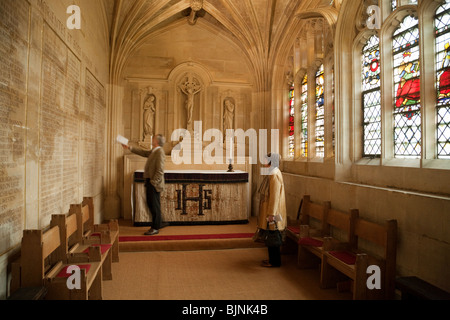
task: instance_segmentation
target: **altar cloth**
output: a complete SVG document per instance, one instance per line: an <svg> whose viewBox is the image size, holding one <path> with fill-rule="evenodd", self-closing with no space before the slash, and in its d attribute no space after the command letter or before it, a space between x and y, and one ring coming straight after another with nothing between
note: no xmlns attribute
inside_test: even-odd
<svg viewBox="0 0 450 320"><path fill-rule="evenodd" d="M237 224L248 223L249 215L248 205L249 197L249 173L242 171L228 172L224 170L168 170L164 173L166 189L161 193L161 202L162 220L170 225L194 225ZM134 211L133 222L135 226L150 226L152 218L146 203L145 188L145 181L142 170L136 170L134 174L134 185L133 205Z"/></svg>

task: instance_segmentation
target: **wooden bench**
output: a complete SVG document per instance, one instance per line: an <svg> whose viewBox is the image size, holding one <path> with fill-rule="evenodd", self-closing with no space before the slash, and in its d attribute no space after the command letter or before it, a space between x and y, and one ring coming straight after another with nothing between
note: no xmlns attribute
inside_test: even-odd
<svg viewBox="0 0 450 320"><path fill-rule="evenodd" d="M402 300L450 300L450 293L443 290L415 276L410 276L406 277L398 277L396 280L396 288L400 290Z"/></svg>
<svg viewBox="0 0 450 320"><path fill-rule="evenodd" d="M61 244L56 253L61 261L68 261L70 257L80 253L86 253L89 249L90 246L99 246L101 254L102 276L103 280L112 280L112 255L110 234L107 232L100 232L99 237L87 238L82 237L78 223L80 219L78 219L76 214L70 214L70 210L68 215L52 215L50 227L58 226L60 230L60 240Z"/></svg>
<svg viewBox="0 0 450 320"><path fill-rule="evenodd" d="M8 300L44 300L48 290L45 286L41 286L39 287L34 287L20 288L12 293L7 299Z"/></svg>
<svg viewBox="0 0 450 320"><path fill-rule="evenodd" d="M88 253L79 253L72 255L65 261L58 259L58 250L61 245L61 230L57 225L45 232L42 230L24 230L23 234L21 252L21 287L26 288L39 287L43 286L47 288L45 299L52 300L88 300L86 299L98 300L102 299L102 279L101 256L100 247L89 247ZM67 280L71 275L67 271L70 266L78 266L80 269L80 289L68 289Z"/></svg>
<svg viewBox="0 0 450 320"><path fill-rule="evenodd" d="M328 201L321 204L312 202L309 195L305 195L303 199L303 206L300 219L299 236L297 243L298 243L298 267L303 269L306 268L310 268L320 266L320 262L322 258L322 249L325 236L327 236L325 226L327 213L331 205ZM316 224L313 223L313 219Z"/></svg>
<svg viewBox="0 0 450 320"><path fill-rule="evenodd" d="M119 227L118 220L114 219L107 222L108 223L96 224L94 222L94 205L92 197L85 197L80 205L71 205L71 212L73 212L77 215L79 219L78 223L83 227L79 228L83 238L88 239L96 238L100 237L100 234L105 234L109 233L110 243L112 246L111 250L112 252L112 262L119 262Z"/></svg>
<svg viewBox="0 0 450 320"><path fill-rule="evenodd" d="M335 287L338 281L334 275L336 270L350 279L351 284L350 288L353 292L353 297L355 300L366 299L394 299L395 289L396 258L397 236L397 220L389 220L383 225L370 222L361 218L357 218L351 229L351 240L347 248L339 250L326 250L323 256L321 270L322 288ZM368 277L371 275L367 273L369 266L378 266L381 273L381 289L369 289L367 283ZM360 241L366 241L366 245L370 244L373 245L373 251L382 251L380 255L361 249ZM380 250L374 250L377 245Z"/></svg>
<svg viewBox="0 0 450 320"><path fill-rule="evenodd" d="M351 228L359 214L358 210L354 209L349 213L331 208L330 202L326 202L319 204L311 202L309 196L305 196L303 201L305 205L299 230L298 245L298 264L300 268L310 268L320 266L325 251L338 250L347 247L352 240ZM312 229L310 223L310 217L314 218L320 222L319 229Z"/></svg>
<svg viewBox="0 0 450 320"><path fill-rule="evenodd" d="M303 196L302 198L297 211L297 215L296 220L292 220L288 215L287 219L286 234L287 239L291 239L296 245L297 243L299 238L300 228L300 216L303 204Z"/></svg>

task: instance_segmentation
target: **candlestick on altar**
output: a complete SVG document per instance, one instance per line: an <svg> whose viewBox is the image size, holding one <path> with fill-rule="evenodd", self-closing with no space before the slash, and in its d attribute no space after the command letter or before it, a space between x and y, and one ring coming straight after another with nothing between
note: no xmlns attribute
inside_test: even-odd
<svg viewBox="0 0 450 320"><path fill-rule="evenodd" d="M232 163L232 159L230 157L229 162L228 171L226 172L234 172Z"/></svg>

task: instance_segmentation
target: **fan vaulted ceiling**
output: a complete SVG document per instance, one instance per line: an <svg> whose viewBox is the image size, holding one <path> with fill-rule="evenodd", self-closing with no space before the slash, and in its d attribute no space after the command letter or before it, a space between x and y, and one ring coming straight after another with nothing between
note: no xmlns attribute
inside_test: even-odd
<svg viewBox="0 0 450 320"><path fill-rule="evenodd" d="M285 50L287 55L294 41L300 18L323 17L327 18L326 12L335 12L333 16L337 17L340 1L326 0L113 0L106 2L108 7L111 35L111 55L112 76L119 76L127 58L147 40L183 22L188 26L196 24L200 20L218 33L228 38L241 48L250 63L252 69L264 88L270 66L276 65L275 57ZM334 21L328 21L330 25Z"/></svg>

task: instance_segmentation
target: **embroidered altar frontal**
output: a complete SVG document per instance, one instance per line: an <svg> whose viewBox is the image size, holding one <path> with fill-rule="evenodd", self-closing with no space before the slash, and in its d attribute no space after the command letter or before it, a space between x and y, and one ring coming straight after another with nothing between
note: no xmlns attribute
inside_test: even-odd
<svg viewBox="0 0 450 320"><path fill-rule="evenodd" d="M166 188L161 194L161 202L162 220L172 225L231 224L238 224L249 223L249 173L242 171L230 172L220 171L179 170L181 171L165 171L165 178ZM152 218L146 203L145 182L142 171L135 171L134 176L134 226L151 226Z"/></svg>

